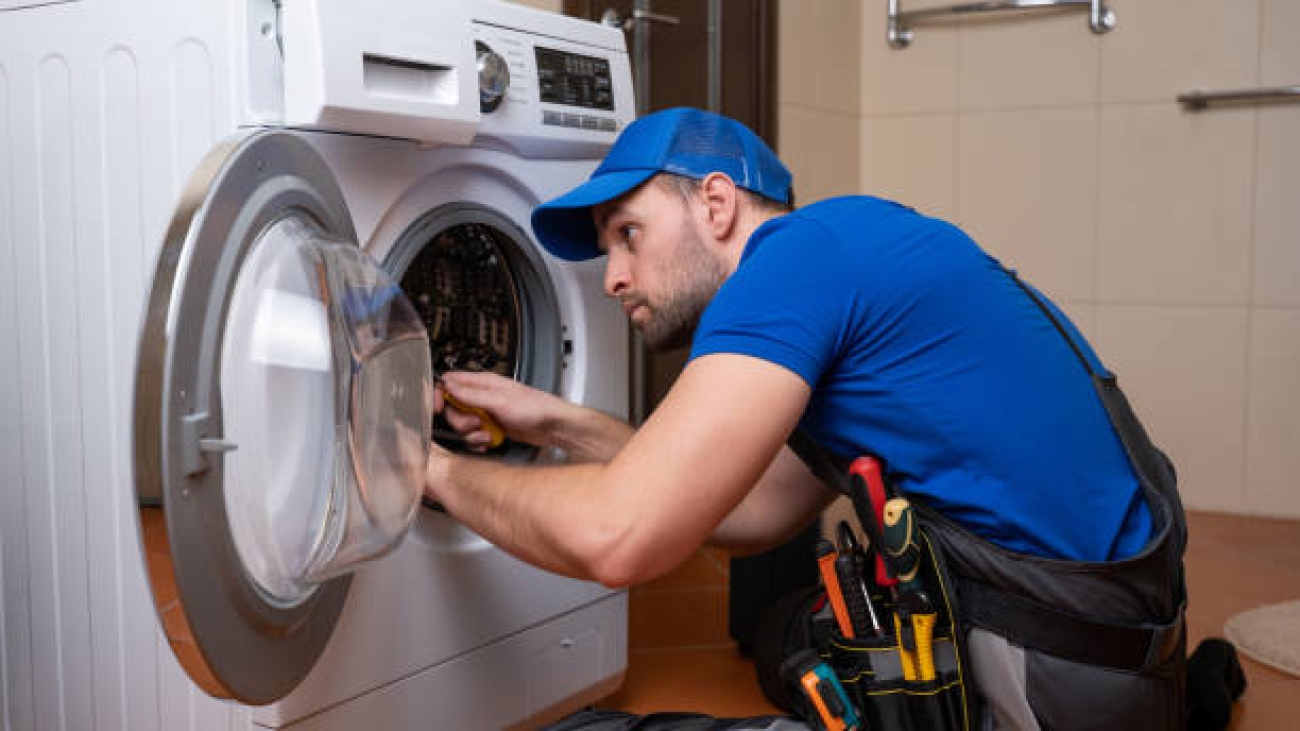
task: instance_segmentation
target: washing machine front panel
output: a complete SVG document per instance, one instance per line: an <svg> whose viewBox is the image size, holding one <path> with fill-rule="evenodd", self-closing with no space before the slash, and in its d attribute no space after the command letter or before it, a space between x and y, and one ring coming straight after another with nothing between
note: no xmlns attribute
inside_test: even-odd
<svg viewBox="0 0 1300 731"><path fill-rule="evenodd" d="M164 241L150 295L137 363L134 441L139 522L154 595L172 649L193 680L211 694L259 704L274 701L291 691L312 668L334 628L348 591L347 575L358 563L390 551L406 533L418 503L428 446L432 383L427 339L418 317L395 283L359 249L347 208L330 169L301 138L281 131L235 137L212 152L193 174Z"/></svg>

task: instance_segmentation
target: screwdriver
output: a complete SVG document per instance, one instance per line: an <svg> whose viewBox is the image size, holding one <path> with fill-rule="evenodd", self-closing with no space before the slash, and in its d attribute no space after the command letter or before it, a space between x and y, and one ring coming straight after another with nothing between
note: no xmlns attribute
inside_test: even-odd
<svg viewBox="0 0 1300 731"><path fill-rule="evenodd" d="M870 570L864 552L848 522L841 519L837 527L839 547L839 556L836 560L835 566L842 588L845 588L845 599L851 621L856 635L863 638L869 634L882 638L885 633L875 609L865 578L865 572Z"/></svg>
<svg viewBox="0 0 1300 731"><path fill-rule="evenodd" d="M914 649L907 647L907 643L900 642L900 653L905 680L932 681L936 675L933 654L933 631L937 616L919 578L921 550L917 540L914 509L906 498L893 498L886 502L883 512L883 530L884 550L890 554L899 584L899 592L903 606L895 615L895 628L900 638L904 636L903 622L908 622L914 641Z"/></svg>
<svg viewBox="0 0 1300 731"><path fill-rule="evenodd" d="M505 441L505 432L497 423L484 409L467 404L454 396L447 389L444 381L440 375L435 375L435 382L443 387L442 392L447 403L459 411L477 416L480 421L480 428L489 434L488 447L493 448L499 447Z"/></svg>

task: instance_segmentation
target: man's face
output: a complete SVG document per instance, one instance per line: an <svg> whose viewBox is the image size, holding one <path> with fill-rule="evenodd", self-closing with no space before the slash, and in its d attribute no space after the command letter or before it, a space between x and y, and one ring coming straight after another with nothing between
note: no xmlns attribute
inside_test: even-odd
<svg viewBox="0 0 1300 731"><path fill-rule="evenodd" d="M652 180L622 197L595 207L593 211L601 250L608 254L604 284L607 295L618 299L633 325L640 330L648 346L656 351L688 345L701 314L728 274L724 261L707 245L699 217L703 209L703 201L687 202L676 192Z"/></svg>

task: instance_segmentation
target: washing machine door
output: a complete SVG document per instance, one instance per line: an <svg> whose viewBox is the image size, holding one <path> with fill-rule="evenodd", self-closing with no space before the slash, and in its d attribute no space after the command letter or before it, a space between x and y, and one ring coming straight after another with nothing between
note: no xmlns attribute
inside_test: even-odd
<svg viewBox="0 0 1300 731"><path fill-rule="evenodd" d="M419 504L431 422L432 384L428 341L421 321L396 284L358 246L348 210L331 170L304 140L290 132L264 131L230 140L210 153L193 175L167 232L153 282L139 347L134 409L135 488L145 557L153 594L171 648L192 679L212 695L261 705L283 697L299 683L319 658L345 602L351 569L392 549L406 533Z"/></svg>

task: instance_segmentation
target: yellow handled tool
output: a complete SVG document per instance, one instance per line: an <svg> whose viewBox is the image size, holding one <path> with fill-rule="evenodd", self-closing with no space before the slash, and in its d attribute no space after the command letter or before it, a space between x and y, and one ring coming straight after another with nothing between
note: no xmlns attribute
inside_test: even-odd
<svg viewBox="0 0 1300 731"><path fill-rule="evenodd" d="M499 447L505 440L505 432L500 426L486 411L481 408L469 405L453 396L444 386L443 391L444 397L448 404L459 411L477 416L480 421L480 428L489 434L489 447L494 448ZM441 377L437 382L442 383Z"/></svg>
<svg viewBox="0 0 1300 731"><path fill-rule="evenodd" d="M914 510L906 498L893 498L886 502L883 513L883 540L898 573L900 601L907 608L895 614L895 629L900 641L900 651L905 679L927 681L935 679L936 674L933 656L933 632L937 617L923 588L920 577L921 549L918 545ZM904 643L904 622L908 622L912 643Z"/></svg>

